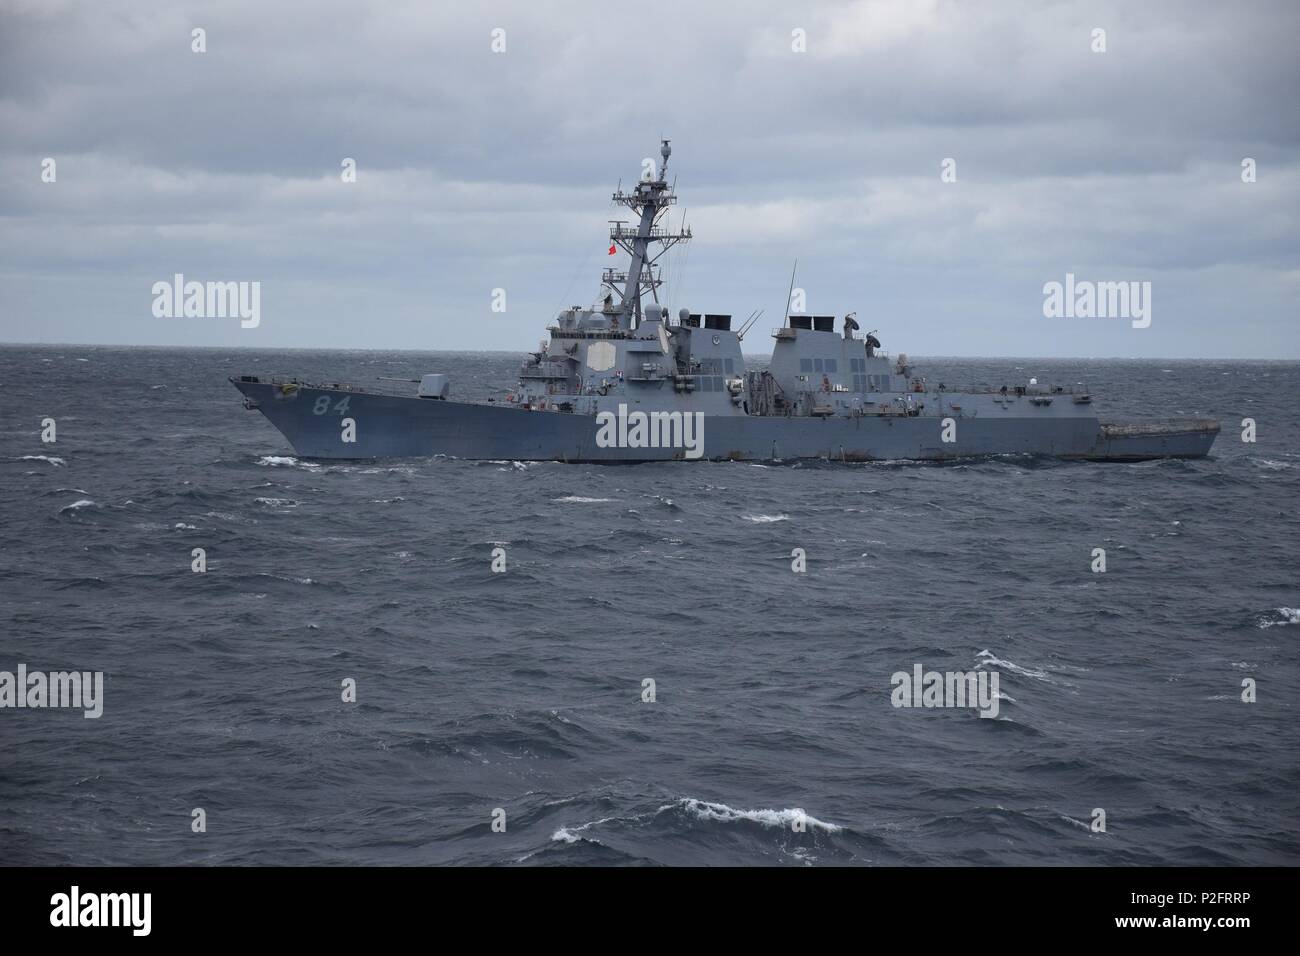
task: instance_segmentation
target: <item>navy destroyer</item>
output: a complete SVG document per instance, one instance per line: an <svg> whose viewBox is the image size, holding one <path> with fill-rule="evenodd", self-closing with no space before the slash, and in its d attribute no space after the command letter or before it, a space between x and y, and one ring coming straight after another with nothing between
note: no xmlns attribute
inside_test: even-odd
<svg viewBox="0 0 1300 956"><path fill-rule="evenodd" d="M834 316L789 314L789 296L767 368L747 370L741 343L757 316L733 329L733 315L682 310L674 317L660 302L662 254L692 237L688 227L672 228L667 214L677 198L666 177L671 148L664 139L660 162L627 191L620 187L612 199L633 216L610 224L610 250L628 255L627 268L605 269L595 305L560 311L540 349L523 361L517 386L502 401L468 402L454 400L447 375L433 372L422 376L413 395L372 388L245 375L231 377L248 407L264 414L301 457L335 459L437 456L477 459L631 462L670 460L941 460L990 455L1033 455L1095 460L1136 460L1207 455L1220 428L1214 420L1111 421L1100 417L1088 389L1028 382L989 387L946 387L916 373L905 354L892 357L849 314L837 333Z"/></svg>

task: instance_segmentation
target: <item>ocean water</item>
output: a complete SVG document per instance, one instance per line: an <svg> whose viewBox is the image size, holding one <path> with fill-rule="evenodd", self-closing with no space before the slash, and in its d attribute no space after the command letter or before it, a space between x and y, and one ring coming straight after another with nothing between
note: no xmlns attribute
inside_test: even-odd
<svg viewBox="0 0 1300 956"><path fill-rule="evenodd" d="M0 709L0 862L88 864L1300 864L1300 727L1297 723L1300 626L1300 364L917 359L920 372L943 382L1086 381L1107 415L1214 415L1225 425L1210 459L1111 465L1003 458L942 465L681 463L613 467L426 460L338 463L300 461L264 419L243 409L226 375L275 372L359 383L445 369L458 396L479 398L511 389L518 355L8 347L0 351L0 669L103 671L103 717L56 709ZM992 720L971 709L902 709L891 706L891 676L920 664L927 670L997 672L1003 697ZM806 549L807 573L791 572L791 549ZM57 420L57 442L39 440L44 417ZM1257 421L1258 442L1240 441L1244 417ZM505 548L507 572L491 573L491 551ZM1106 549L1107 572L1091 572L1093 548ZM192 548L206 549L207 572L192 572ZM1245 678L1256 681L1256 702L1241 701ZM356 703L341 700L344 680L356 681ZM207 832L192 832L194 809L204 810Z"/></svg>

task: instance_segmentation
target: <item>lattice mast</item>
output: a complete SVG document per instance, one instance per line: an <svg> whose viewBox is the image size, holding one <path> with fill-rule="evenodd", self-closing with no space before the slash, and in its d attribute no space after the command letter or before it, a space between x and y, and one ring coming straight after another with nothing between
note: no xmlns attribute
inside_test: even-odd
<svg viewBox="0 0 1300 956"><path fill-rule="evenodd" d="M628 207L638 216L635 227L622 220L611 221L610 241L631 256L627 271L606 269L603 276L603 283L620 297L620 302L612 306L612 311L621 316L628 328L635 328L643 318L641 296L648 291L655 303L659 301L657 291L663 281L656 263L669 248L692 237L688 226L674 233L667 224L668 208L676 203L676 196L666 181L666 172L671 151L669 140L663 139L660 152L662 159L657 178L643 178L631 192L625 192L620 188L613 196L613 201ZM651 254L651 243L659 243L659 248Z"/></svg>

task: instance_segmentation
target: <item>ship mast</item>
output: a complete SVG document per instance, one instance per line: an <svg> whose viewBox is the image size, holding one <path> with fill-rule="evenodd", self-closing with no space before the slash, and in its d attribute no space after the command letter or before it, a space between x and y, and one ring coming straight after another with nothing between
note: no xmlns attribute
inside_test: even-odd
<svg viewBox="0 0 1300 956"><path fill-rule="evenodd" d="M608 268L602 276L604 284L620 296L621 302L612 309L624 320L626 328L636 328L642 318L641 296L648 291L655 302L659 302L657 291L662 282L656 262L672 246L692 238L689 226L672 233L667 223L667 208L676 203L676 196L666 181L666 171L671 150L668 139L663 139L660 152L662 159L657 178L642 179L630 193L619 189L612 197L613 201L628 207L637 215L636 227L624 221L611 221L610 240L630 256L631 260L626 272ZM651 243L660 243L660 248L651 255Z"/></svg>

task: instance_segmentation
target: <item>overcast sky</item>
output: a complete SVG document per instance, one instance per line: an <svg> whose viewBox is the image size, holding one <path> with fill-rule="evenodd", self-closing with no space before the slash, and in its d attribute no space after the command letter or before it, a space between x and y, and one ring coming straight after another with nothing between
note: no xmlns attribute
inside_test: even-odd
<svg viewBox="0 0 1300 956"><path fill-rule="evenodd" d="M1300 358L1300 3L1280 2L966 2L867 0L840 3L740 2L245 2L0 0L0 342L511 350L531 349L561 306L594 301L606 256L613 187L634 180L663 135L672 139L679 207L697 238L668 255L666 300L676 310L765 314L746 351L768 351L767 329L779 324L794 258L811 313L856 314L890 349L925 355ZM260 282L260 326L246 330L232 318L155 318L152 285L180 273L188 280ZM1043 286L1069 273L1081 280L1151 282L1151 326L1135 329L1127 318L1045 318ZM493 288L506 289L506 313L491 311ZM356 159L356 182L342 182L343 159ZM206 53L192 52L194 28L206 30ZM1256 160L1256 182L1241 181L1244 158ZM944 159L955 159L956 182L941 181ZM41 181L44 159L55 159L55 182ZM505 30L505 52L492 52L493 29ZM806 32L806 52L792 51L794 30ZM1094 28L1104 28L1106 52L1094 52Z"/></svg>

